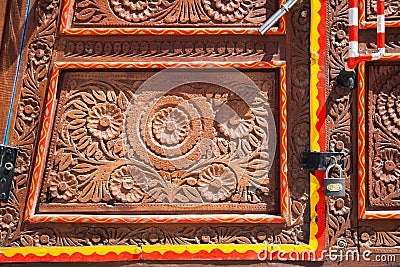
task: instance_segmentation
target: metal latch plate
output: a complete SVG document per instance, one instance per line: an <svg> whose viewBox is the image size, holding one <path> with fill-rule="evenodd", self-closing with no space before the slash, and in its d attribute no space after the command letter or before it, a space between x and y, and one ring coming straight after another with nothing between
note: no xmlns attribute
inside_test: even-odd
<svg viewBox="0 0 400 267"><path fill-rule="evenodd" d="M339 165L343 166L344 162L344 153L340 152L318 152L304 151L301 155L301 160L302 168L305 170L326 170L329 165L332 164L332 160L335 159L335 160Z"/></svg>
<svg viewBox="0 0 400 267"><path fill-rule="evenodd" d="M2 145L0 145L0 201L9 199L12 183L14 176L15 165L16 161L18 148L14 147L10 147Z"/></svg>

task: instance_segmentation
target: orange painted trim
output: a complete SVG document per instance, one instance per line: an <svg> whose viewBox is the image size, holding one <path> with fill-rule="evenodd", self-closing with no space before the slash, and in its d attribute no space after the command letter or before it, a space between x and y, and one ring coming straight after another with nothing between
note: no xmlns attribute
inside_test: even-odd
<svg viewBox="0 0 400 267"><path fill-rule="evenodd" d="M258 28L185 28L128 28L130 27L122 28L71 28L74 9L73 9L75 0L65 0L63 4L60 27L60 34L81 36L94 35L218 35L229 34L238 35L236 34L245 35L253 35L251 34L259 35ZM265 33L267 34L286 34L286 14L279 21L279 27L273 27ZM285 4L286 0L279 0L279 5Z"/></svg>
<svg viewBox="0 0 400 267"><path fill-rule="evenodd" d="M289 204L287 174L287 118L286 103L287 99L286 94L286 62L277 62L224 63L111 63L56 63L52 72L47 100L44 111L44 115L35 163L24 219L32 223L55 222L92 223L281 223L286 222ZM257 214L235 215L237 214L205 215L98 215L56 214L37 214L36 210L39 194L41 178L43 175L46 159L46 154L45 147L49 142L51 137L48 133L52 130L52 118L54 115L56 104L55 98L60 71L64 69L130 69L138 69L188 68L227 68L250 69L263 69L278 68L280 73L279 77L280 85L280 103L281 107L280 118L280 160L281 214L279 215Z"/></svg>
<svg viewBox="0 0 400 267"><path fill-rule="evenodd" d="M366 176L367 178L366 169L367 169L366 162L366 149L367 145L366 136L366 105L367 93L365 85L365 81L366 61L358 63L358 99L357 103L358 109L358 175L358 219L400 219L400 211L368 211L366 207L367 198L366 193ZM400 61L400 54L389 54L380 58L380 61Z"/></svg>

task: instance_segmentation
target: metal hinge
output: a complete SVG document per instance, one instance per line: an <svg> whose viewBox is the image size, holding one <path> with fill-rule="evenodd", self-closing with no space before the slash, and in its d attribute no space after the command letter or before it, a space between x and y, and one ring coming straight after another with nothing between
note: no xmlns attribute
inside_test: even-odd
<svg viewBox="0 0 400 267"><path fill-rule="evenodd" d="M12 183L14 176L15 165L16 161L18 148L1 145L0 146L0 201L9 199Z"/></svg>
<svg viewBox="0 0 400 267"><path fill-rule="evenodd" d="M316 170L326 170L329 166L335 162L341 166L343 167L344 163L344 153L340 152L318 152L304 151L301 155L301 161L302 169L307 170L315 171Z"/></svg>

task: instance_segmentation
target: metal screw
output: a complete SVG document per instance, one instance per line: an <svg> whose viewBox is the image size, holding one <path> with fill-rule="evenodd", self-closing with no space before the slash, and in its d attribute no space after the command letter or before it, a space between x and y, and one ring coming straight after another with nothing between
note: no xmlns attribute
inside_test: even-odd
<svg viewBox="0 0 400 267"><path fill-rule="evenodd" d="M8 163L5 163L5 169L9 171L13 169L12 168L15 166L10 162L6 162Z"/></svg>
<svg viewBox="0 0 400 267"><path fill-rule="evenodd" d="M6 179L4 178L3 177L0 181L2 182L0 183L4 183L2 184L6 183Z"/></svg>
<svg viewBox="0 0 400 267"><path fill-rule="evenodd" d="M5 199L6 197L6 193L1 193L0 198Z"/></svg>

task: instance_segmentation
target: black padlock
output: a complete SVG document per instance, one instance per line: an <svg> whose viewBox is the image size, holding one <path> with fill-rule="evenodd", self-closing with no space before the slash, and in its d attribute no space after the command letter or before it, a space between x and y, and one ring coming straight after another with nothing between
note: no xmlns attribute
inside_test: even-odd
<svg viewBox="0 0 400 267"><path fill-rule="evenodd" d="M345 183L345 179L343 176L343 171L342 167L339 164L338 165L336 159L334 163L327 167L326 172L326 178L324 178L324 192L325 196L331 196L344 197L345 195L345 189L346 185ZM339 177L335 178L336 177L330 177L330 171L334 168L340 169L339 170Z"/></svg>

